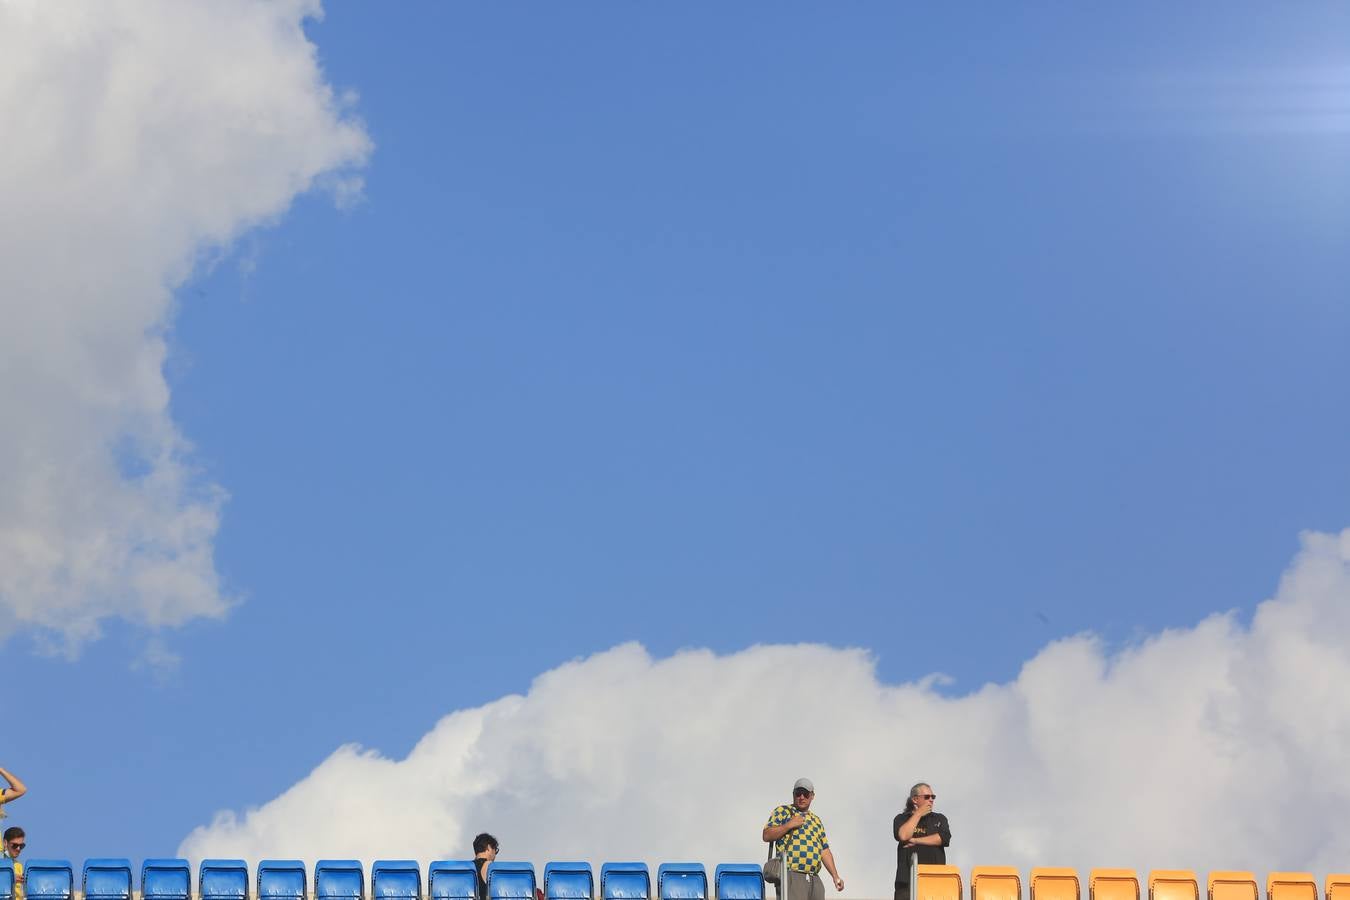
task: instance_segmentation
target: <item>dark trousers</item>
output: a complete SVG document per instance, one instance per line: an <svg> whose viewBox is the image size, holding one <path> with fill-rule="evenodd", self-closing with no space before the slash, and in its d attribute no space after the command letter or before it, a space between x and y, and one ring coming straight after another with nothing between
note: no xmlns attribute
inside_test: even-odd
<svg viewBox="0 0 1350 900"><path fill-rule="evenodd" d="M824 883L819 874L810 874L787 869L784 876L788 881L788 900L824 900ZM781 886L775 885L776 894L781 900L783 892Z"/></svg>
<svg viewBox="0 0 1350 900"><path fill-rule="evenodd" d="M903 885L896 885L894 893L894 900L910 900L910 889L907 879Z"/></svg>

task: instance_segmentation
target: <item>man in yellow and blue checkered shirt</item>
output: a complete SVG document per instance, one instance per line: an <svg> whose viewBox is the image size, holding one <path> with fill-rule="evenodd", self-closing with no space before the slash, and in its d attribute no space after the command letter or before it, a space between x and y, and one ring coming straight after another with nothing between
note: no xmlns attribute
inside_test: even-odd
<svg viewBox="0 0 1350 900"><path fill-rule="evenodd" d="M793 803L776 806L761 834L764 842L775 842L775 853L786 856L783 875L790 900L824 900L824 887L818 873L823 863L832 878L837 891L842 891L845 884L838 874L823 822L818 815L809 810L815 794L813 783L808 779L800 777L793 786ZM780 898L783 890L781 884L777 887Z"/></svg>

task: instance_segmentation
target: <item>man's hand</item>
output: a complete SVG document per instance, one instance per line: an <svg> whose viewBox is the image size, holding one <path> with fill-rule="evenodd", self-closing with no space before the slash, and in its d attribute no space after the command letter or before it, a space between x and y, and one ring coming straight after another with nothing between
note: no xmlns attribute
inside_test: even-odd
<svg viewBox="0 0 1350 900"><path fill-rule="evenodd" d="M837 875L836 874L833 878L834 885L837 892L842 892L844 888L844 882L842 878Z"/></svg>
<svg viewBox="0 0 1350 900"><path fill-rule="evenodd" d="M916 812L919 814L920 818L932 812L933 806L933 801L929 800L924 800L922 804L916 806Z"/></svg>
<svg viewBox="0 0 1350 900"><path fill-rule="evenodd" d="M795 814L785 823L784 823L788 830L795 830L803 826L807 820L800 814Z"/></svg>

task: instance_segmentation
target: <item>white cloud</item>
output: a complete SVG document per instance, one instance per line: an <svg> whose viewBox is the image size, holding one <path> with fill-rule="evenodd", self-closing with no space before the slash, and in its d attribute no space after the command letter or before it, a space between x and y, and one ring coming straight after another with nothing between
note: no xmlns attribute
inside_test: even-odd
<svg viewBox="0 0 1350 900"><path fill-rule="evenodd" d="M71 652L98 634L100 620L118 616L154 629L223 614L230 603L212 562L224 491L194 473L187 444L172 420L163 368L173 292L201 254L278 215L319 177L334 179L363 161L371 146L364 131L334 98L300 25L320 12L317 2L248 0L102 0L96 3L6 0L0 3L0 116L5 136L0 169L0 470L0 640L19 628L34 628L54 646Z"/></svg>
<svg viewBox="0 0 1350 900"><path fill-rule="evenodd" d="M887 897L895 863L890 823L912 781L931 781L955 831L949 861L962 866L982 864L1195 868L1341 870L1350 836L1350 773L1343 762L1350 728L1350 533L1309 535L1274 598L1261 605L1249 626L1224 613L1110 654L1090 635L1051 643L1026 664L1016 680L954 698L935 693L930 680L898 685L880 683L867 652L814 645L754 647L725 657L694 649L657 661L633 643L548 671L527 693L448 715L400 762L345 745L285 794L240 816L227 812L189 834L178 852L189 857L246 857L461 858L476 830L493 830L511 858L548 859L760 861L759 828L799 775L810 776L851 896Z"/></svg>

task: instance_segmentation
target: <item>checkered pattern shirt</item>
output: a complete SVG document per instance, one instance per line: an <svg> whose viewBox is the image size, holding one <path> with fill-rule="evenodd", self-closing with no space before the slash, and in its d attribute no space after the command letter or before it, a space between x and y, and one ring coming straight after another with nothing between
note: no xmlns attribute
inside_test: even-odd
<svg viewBox="0 0 1350 900"><path fill-rule="evenodd" d="M821 853L830 847L823 822L814 812L808 811L802 815L806 821L802 826L787 833L775 843L775 851L779 854L786 852L786 867L791 870L815 875L822 866ZM765 827L779 826L787 823L798 811L789 803L774 808Z"/></svg>

